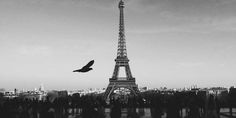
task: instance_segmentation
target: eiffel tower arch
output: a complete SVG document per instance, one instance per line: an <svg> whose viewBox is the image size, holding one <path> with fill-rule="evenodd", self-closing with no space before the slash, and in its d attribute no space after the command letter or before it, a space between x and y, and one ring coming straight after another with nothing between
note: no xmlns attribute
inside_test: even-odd
<svg viewBox="0 0 236 118"><path fill-rule="evenodd" d="M126 43L125 37L124 22L124 2L121 0L120 1L118 7L120 11L119 34L118 45L117 56L115 60L115 66L112 77L109 80L109 84L104 94L104 98L107 99L109 99L112 92L118 88L125 88L130 90L134 95L138 95L139 93L138 86L135 82L135 78L132 76L131 71L129 64L129 60L127 56ZM122 68L123 67L125 71L125 77L119 77L120 68Z"/></svg>

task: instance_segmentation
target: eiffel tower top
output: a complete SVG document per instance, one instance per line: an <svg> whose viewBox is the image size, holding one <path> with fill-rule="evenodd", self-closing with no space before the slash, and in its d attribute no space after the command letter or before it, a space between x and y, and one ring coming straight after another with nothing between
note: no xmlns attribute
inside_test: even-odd
<svg viewBox="0 0 236 118"><path fill-rule="evenodd" d="M124 9L124 4L123 0L120 0L119 4L119 8L123 7Z"/></svg>
<svg viewBox="0 0 236 118"><path fill-rule="evenodd" d="M120 17L119 21L120 19L119 26L119 35L118 46L117 55L117 59L123 59L128 60L127 55L126 45L125 36L124 20L124 9L123 11L124 7L124 2L121 0L120 1L118 7L120 10Z"/></svg>

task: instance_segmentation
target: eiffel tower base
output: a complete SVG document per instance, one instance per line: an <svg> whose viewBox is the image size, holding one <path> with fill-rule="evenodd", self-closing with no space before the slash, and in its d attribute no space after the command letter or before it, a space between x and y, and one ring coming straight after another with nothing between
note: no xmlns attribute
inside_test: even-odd
<svg viewBox="0 0 236 118"><path fill-rule="evenodd" d="M134 80L112 80L114 81L110 80L109 84L104 94L104 98L107 102L108 100L109 102L111 93L115 92L113 91L119 88L125 88L130 90L132 94L134 94L136 96L139 94L138 85L136 85Z"/></svg>

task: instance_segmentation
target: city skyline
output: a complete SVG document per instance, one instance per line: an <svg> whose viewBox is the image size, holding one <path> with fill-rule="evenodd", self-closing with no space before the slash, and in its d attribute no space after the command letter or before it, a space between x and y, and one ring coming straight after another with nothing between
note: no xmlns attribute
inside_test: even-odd
<svg viewBox="0 0 236 118"><path fill-rule="evenodd" d="M15 0L0 0L0 36L0 52L1 56L0 61L0 88L12 89L13 88L26 88L30 89L39 86L42 82L47 89L69 89L92 88L105 88L108 84L114 68L117 51L119 19L119 11L117 5L120 0L59 0L23 0L19 1ZM126 37L128 58L130 59L130 67L133 75L136 79L136 83L140 86L147 86L153 88L165 87L172 88L181 88L196 85L200 87L209 87L217 86L228 87L236 85L236 77L235 73L236 67L236 19L236 1L232 0L170 0L166 1L158 0L124 0L126 5L125 10L125 32ZM89 61L95 59L93 70L88 73L72 73L73 69L78 69Z"/></svg>

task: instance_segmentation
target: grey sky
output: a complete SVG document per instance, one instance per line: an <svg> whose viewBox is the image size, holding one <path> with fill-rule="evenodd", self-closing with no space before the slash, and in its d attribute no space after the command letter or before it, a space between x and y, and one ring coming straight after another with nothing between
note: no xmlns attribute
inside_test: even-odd
<svg viewBox="0 0 236 118"><path fill-rule="evenodd" d="M118 35L119 11L117 5L119 0L0 0L0 71L0 88L4 88L11 89L15 87L21 89L23 88L32 89L39 86L42 82L46 89L72 89L85 88L106 87L114 69L117 46ZM228 87L236 84L236 52L236 0L125 0L125 24L128 56L132 73L136 78L138 86L161 87L188 87L195 84L201 87L214 86L223 86ZM85 74L72 73L72 70L78 68L92 59L95 59L94 70L89 73Z"/></svg>

